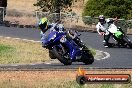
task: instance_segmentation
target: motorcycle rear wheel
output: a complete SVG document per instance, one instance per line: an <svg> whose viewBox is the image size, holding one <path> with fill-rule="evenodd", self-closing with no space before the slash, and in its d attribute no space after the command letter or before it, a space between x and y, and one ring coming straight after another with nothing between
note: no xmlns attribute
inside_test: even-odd
<svg viewBox="0 0 132 88"><path fill-rule="evenodd" d="M129 38L125 36L124 38L123 36L123 40L126 44L127 42L127 44L131 49L132 47L132 43L129 39Z"/></svg>

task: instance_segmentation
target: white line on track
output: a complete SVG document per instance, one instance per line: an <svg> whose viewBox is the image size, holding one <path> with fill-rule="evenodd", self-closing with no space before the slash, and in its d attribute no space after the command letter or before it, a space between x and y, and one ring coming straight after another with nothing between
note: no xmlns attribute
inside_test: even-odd
<svg viewBox="0 0 132 88"><path fill-rule="evenodd" d="M32 42L42 42L40 41L31 40L27 39L17 38L8 37L0 36L2 38L11 39L18 40L22 40Z"/></svg>
<svg viewBox="0 0 132 88"><path fill-rule="evenodd" d="M105 56L104 57L100 59L101 58L96 58L96 60L102 60L106 59L110 57L110 54L107 52L105 52L100 50L96 50L96 51L104 54Z"/></svg>

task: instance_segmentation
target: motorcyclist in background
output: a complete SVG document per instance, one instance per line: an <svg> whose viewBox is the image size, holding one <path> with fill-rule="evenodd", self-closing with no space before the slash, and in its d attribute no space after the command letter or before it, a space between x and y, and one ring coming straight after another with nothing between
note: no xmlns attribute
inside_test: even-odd
<svg viewBox="0 0 132 88"><path fill-rule="evenodd" d="M111 43L109 43L110 36L113 35L108 31L110 20L108 19L104 19L106 18L102 15L99 15L98 21L99 20L98 24L96 26L97 31L99 35L104 35L104 40L103 42L104 44L103 43L104 47L111 47Z"/></svg>

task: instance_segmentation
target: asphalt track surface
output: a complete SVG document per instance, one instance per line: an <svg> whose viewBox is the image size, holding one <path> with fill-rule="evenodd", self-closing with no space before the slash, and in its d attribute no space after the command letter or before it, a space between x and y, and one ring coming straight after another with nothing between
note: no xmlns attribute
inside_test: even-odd
<svg viewBox="0 0 132 88"><path fill-rule="evenodd" d="M103 38L96 33L84 32L80 32L82 35L80 37L83 41L85 43L95 49L100 50L106 52L108 52L110 55L110 57L106 59L99 60L95 60L93 64L91 65L85 65L82 63L73 63L72 65L68 66L64 66L63 64L59 63L41 63L32 64L22 65L17 64L13 65L0 65L0 69L75 69L79 67L80 66L87 69L119 69L123 69L121 68L128 69L132 69L132 49L122 48L104 48L102 44ZM0 36L16 38L27 39L36 41L40 41L40 30L26 28L22 28L6 27L0 26ZM128 35L128 36L132 41L132 35Z"/></svg>

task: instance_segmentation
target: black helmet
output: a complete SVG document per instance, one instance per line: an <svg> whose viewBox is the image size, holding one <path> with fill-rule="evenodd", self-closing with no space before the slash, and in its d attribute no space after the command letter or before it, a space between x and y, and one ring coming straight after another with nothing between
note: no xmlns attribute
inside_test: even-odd
<svg viewBox="0 0 132 88"><path fill-rule="evenodd" d="M105 23L105 19L104 15L99 15L99 21L102 25L103 24Z"/></svg>

